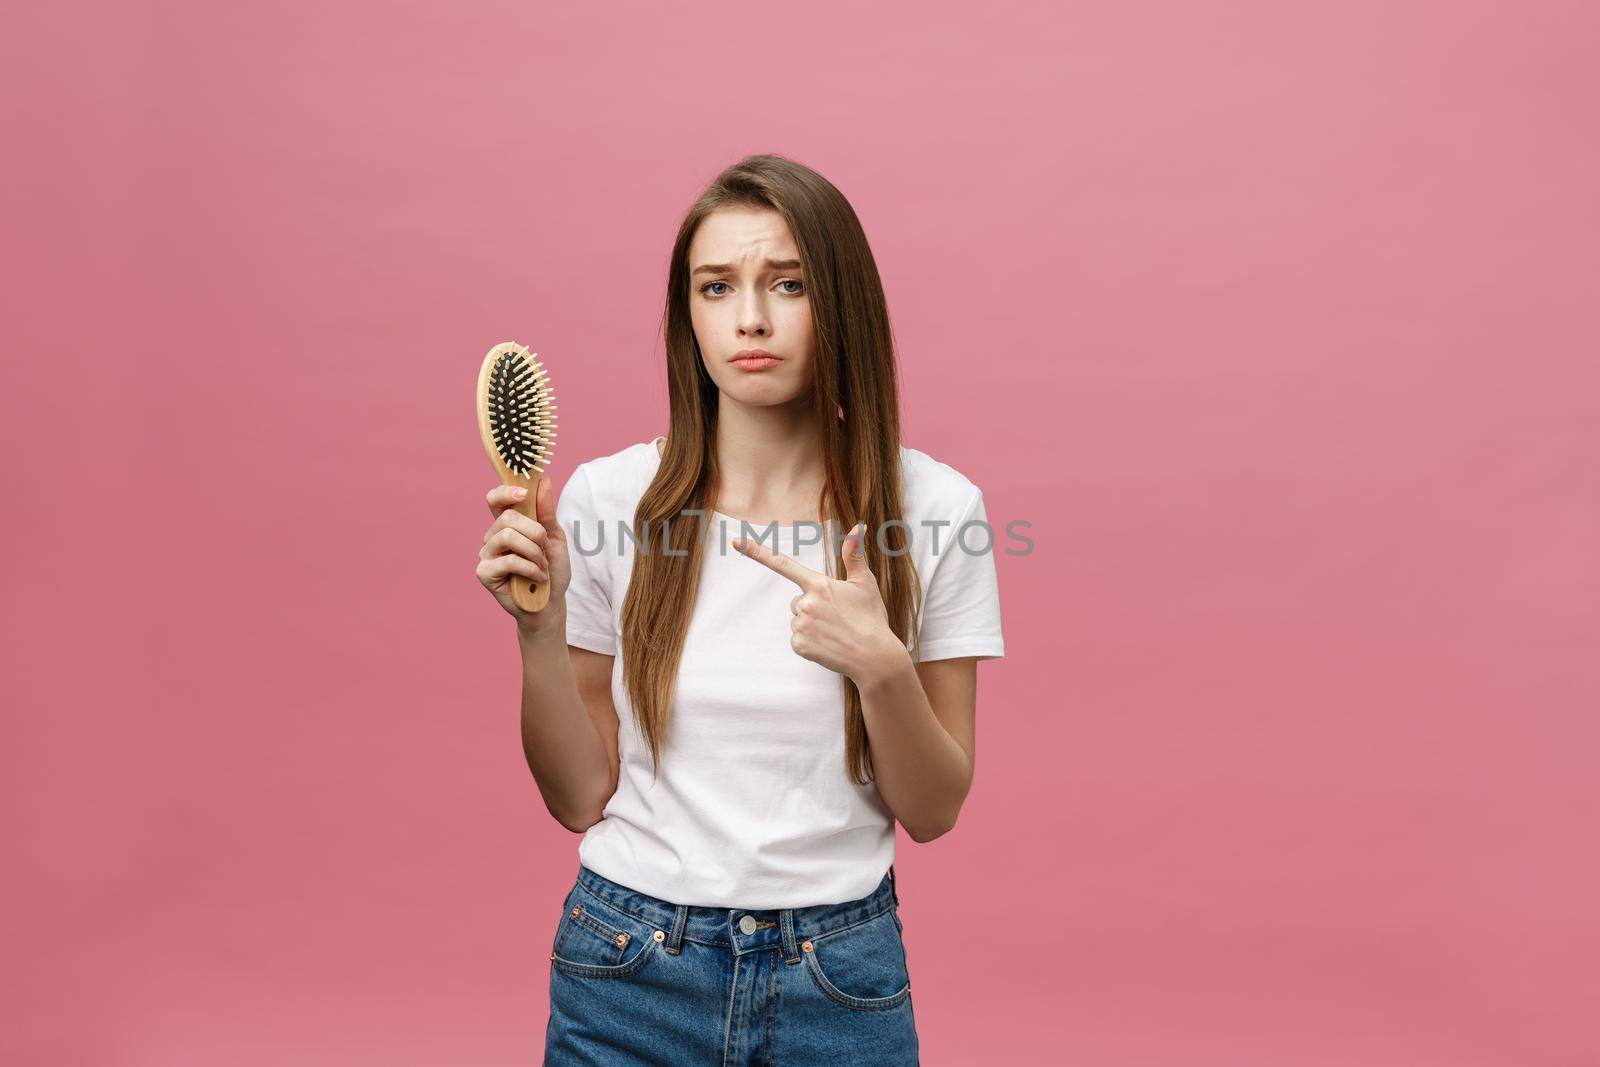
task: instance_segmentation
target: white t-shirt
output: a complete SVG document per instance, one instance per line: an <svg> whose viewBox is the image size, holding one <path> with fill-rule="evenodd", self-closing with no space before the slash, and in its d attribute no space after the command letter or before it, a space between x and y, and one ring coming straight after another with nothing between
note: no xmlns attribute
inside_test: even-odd
<svg viewBox="0 0 1600 1067"><path fill-rule="evenodd" d="M620 659L621 610L638 545L627 535L639 500L660 466L657 438L578 465L561 491L556 514L568 537L573 579L566 595L568 643L615 657L612 692L619 719L620 781L599 822L587 829L579 845L580 862L609 879L676 904L753 909L793 908L853 900L873 891L893 860L894 821L873 785L855 783L846 772L843 700L840 675L793 652L790 601L802 591L796 584L731 547L741 532L823 574L831 573L819 524L763 526L717 513L706 519L702 576L682 655L659 772L653 779L649 751L633 722ZM1003 654L994 554L1004 548L1003 532L972 524L958 544L955 533L987 516L980 490L954 468L902 445L902 500L912 556L922 588L921 660L957 657L1000 658Z"/></svg>

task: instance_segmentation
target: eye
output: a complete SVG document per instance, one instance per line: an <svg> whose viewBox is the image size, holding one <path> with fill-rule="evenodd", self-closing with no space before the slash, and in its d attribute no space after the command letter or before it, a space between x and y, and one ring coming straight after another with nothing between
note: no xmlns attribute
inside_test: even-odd
<svg viewBox="0 0 1600 1067"><path fill-rule="evenodd" d="M722 295L720 294L711 294L706 291L713 286L725 286L726 283L719 281L712 281L700 286L698 291L704 295Z"/></svg>
<svg viewBox="0 0 1600 1067"><path fill-rule="evenodd" d="M799 295L800 292L803 292L803 282L797 279L785 279L779 282L780 285L791 284L800 288L788 291L788 295Z"/></svg>

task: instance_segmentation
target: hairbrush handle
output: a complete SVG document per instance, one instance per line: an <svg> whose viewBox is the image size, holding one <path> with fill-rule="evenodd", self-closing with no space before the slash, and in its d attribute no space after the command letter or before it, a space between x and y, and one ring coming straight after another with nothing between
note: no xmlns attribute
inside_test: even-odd
<svg viewBox="0 0 1600 1067"><path fill-rule="evenodd" d="M550 592L549 580L538 582L524 575L514 573L510 575L512 599L519 609L528 612L542 611L548 603ZM538 475L526 480L513 476L509 484L525 485L528 494L512 508L537 522L536 503L539 481ZM549 563L547 558L545 567L548 577Z"/></svg>

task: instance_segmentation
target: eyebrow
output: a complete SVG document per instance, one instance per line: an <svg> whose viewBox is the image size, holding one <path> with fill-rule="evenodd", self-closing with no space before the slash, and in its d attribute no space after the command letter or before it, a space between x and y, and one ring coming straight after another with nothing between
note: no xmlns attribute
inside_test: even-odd
<svg viewBox="0 0 1600 1067"><path fill-rule="evenodd" d="M730 264L704 264L692 270L691 275L706 273L718 274L725 273L734 273L737 269L736 265ZM764 266L769 270L792 270L799 269L802 265L799 260L777 260L767 259Z"/></svg>

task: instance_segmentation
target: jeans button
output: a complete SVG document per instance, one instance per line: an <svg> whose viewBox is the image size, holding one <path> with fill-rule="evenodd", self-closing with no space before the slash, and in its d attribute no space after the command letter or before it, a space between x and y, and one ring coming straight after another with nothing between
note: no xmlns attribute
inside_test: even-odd
<svg viewBox="0 0 1600 1067"><path fill-rule="evenodd" d="M754 933L757 928L757 922L753 916L747 914L741 918L739 925L740 931L747 935Z"/></svg>

